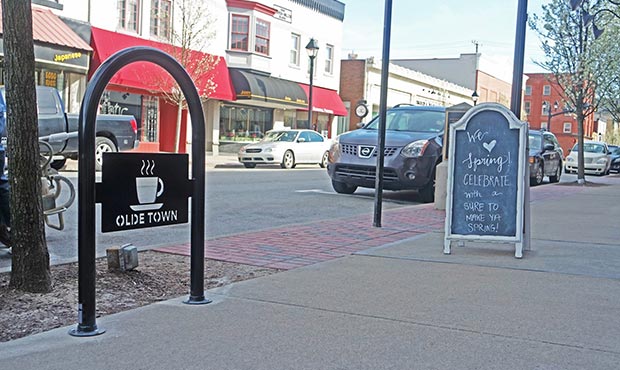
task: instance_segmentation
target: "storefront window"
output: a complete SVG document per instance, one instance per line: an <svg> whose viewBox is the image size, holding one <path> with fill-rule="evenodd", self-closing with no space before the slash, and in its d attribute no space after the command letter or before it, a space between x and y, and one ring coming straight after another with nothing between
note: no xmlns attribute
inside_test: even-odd
<svg viewBox="0 0 620 370"><path fill-rule="evenodd" d="M149 96L143 96L143 117L144 117L141 134L141 141L148 142L158 142L159 140L158 133L159 135L159 112L158 108L159 104L157 97Z"/></svg>
<svg viewBox="0 0 620 370"><path fill-rule="evenodd" d="M271 109L243 106L223 105L220 109L220 141L256 141L261 139L266 131L272 129L273 125L273 110Z"/></svg>

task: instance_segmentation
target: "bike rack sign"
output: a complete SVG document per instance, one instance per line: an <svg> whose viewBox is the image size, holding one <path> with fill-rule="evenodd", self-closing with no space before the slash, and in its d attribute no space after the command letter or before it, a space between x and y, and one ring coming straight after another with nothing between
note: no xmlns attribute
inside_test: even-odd
<svg viewBox="0 0 620 370"><path fill-rule="evenodd" d="M102 204L101 215L101 232L108 232L179 224L188 222L188 198L191 194L191 182L188 177L189 160L187 154L141 153L103 153L102 183L97 183L97 202Z"/></svg>

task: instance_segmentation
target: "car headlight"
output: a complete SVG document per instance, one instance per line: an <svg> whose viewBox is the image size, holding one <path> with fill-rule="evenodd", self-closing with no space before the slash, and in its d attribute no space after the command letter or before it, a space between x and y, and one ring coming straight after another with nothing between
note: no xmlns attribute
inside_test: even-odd
<svg viewBox="0 0 620 370"><path fill-rule="evenodd" d="M272 147L268 147L263 150L265 153L269 153L273 152L273 148Z"/></svg>
<svg viewBox="0 0 620 370"><path fill-rule="evenodd" d="M616 164L620 163L620 158L617 158L613 160L613 163Z"/></svg>
<svg viewBox="0 0 620 370"><path fill-rule="evenodd" d="M246 151L246 146L244 146L240 148L239 153L245 153Z"/></svg>
<svg viewBox="0 0 620 370"><path fill-rule="evenodd" d="M606 164L607 162L607 158L603 157L604 158L600 158L597 160L597 164Z"/></svg>
<svg viewBox="0 0 620 370"><path fill-rule="evenodd" d="M328 161L332 163L336 162L338 159L340 154L340 150L339 141L340 136L335 137L332 142L329 150Z"/></svg>
<svg viewBox="0 0 620 370"><path fill-rule="evenodd" d="M412 158L422 156L424 152L428 145L429 141L427 140L418 140L406 145L401 151L401 155Z"/></svg>
<svg viewBox="0 0 620 370"><path fill-rule="evenodd" d="M569 157L566 158L566 162L574 162L575 160L575 158L569 156Z"/></svg>

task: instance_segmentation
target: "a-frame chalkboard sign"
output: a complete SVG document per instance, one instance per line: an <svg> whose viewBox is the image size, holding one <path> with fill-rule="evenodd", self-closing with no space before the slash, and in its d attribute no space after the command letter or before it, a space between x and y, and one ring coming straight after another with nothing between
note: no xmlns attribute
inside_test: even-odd
<svg viewBox="0 0 620 370"><path fill-rule="evenodd" d="M452 241L483 241L515 244L515 257L521 258L523 249L523 218L524 188L529 185L525 180L527 124L516 118L508 108L496 103L485 103L472 108L456 123L450 126L451 144L449 148L448 180L444 249L444 254L450 254Z"/></svg>

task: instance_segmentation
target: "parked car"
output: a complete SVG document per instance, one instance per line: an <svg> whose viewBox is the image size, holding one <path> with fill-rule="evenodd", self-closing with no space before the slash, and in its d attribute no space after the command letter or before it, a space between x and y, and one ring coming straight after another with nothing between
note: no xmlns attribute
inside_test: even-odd
<svg viewBox="0 0 620 370"><path fill-rule="evenodd" d="M57 90L53 87L37 86L36 92L38 115L38 123L39 139L48 142L54 151L53 160L50 165L52 168L59 169L63 167L67 159L78 159L78 144L79 114L65 113L64 104ZM104 152L114 152L134 149L139 143L137 136L137 123L135 117L131 115L119 115L99 114L96 119L95 126L95 164L96 170L100 171L102 167L102 156ZM5 87L0 87L0 99L5 99Z"/></svg>
<svg viewBox="0 0 620 370"><path fill-rule="evenodd" d="M587 174L602 175L608 174L611 166L611 157L610 152L606 143L597 141L584 141L584 171ZM577 173L578 169L578 162L577 158L578 154L578 144L575 144L570 153L566 158L565 165L565 173Z"/></svg>
<svg viewBox="0 0 620 370"><path fill-rule="evenodd" d="M620 173L620 146L612 145L608 145L608 149L610 150L611 154L611 162L610 171L613 171L617 173Z"/></svg>
<svg viewBox="0 0 620 370"><path fill-rule="evenodd" d="M563 165L563 151L554 134L546 131L533 130L529 130L529 151L530 185L538 185L542 183L545 176L549 176L549 181L553 183L560 181Z"/></svg>
<svg viewBox="0 0 620 370"><path fill-rule="evenodd" d="M441 107L398 105L388 111L386 117L386 131L384 157L384 190L401 190L412 189L418 191L421 202L430 202L434 201L435 168L442 158L442 143L445 120L445 108ZM379 119L376 117L362 128L339 135L332 146L327 168L334 189L337 193L352 194L358 187L375 188L376 162L378 154L378 134Z"/></svg>
<svg viewBox="0 0 620 370"><path fill-rule="evenodd" d="M238 160L247 168L253 168L258 164L280 164L281 167L288 169L293 168L298 164L318 164L323 168L327 165L328 151L332 142L315 131L303 129L286 129L282 130L272 130L267 132L261 141L243 146L238 153Z"/></svg>

